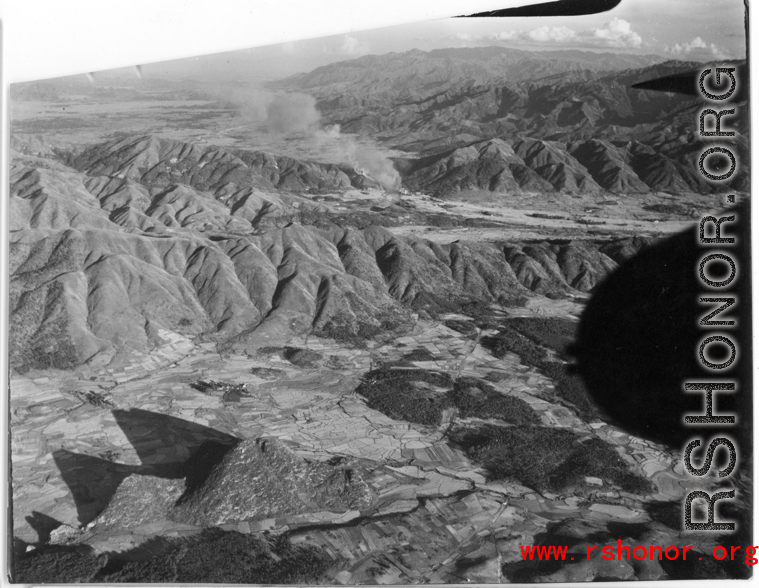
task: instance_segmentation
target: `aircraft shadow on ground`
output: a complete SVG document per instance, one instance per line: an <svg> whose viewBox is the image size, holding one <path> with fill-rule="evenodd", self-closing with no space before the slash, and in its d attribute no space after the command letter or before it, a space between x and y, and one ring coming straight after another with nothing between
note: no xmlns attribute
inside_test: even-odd
<svg viewBox="0 0 759 588"><path fill-rule="evenodd" d="M699 381L740 377L744 391L715 394L715 414L751 415L750 367L751 333L749 243L747 225L748 209L738 207L722 215L737 214L736 222L722 224L722 236L737 236L736 245L729 247L705 247L698 244L698 226L675 235L643 250L623 264L596 288L582 315L576 342L572 350L589 394L617 425L630 433L681 450L686 441L704 430L685 425L682 418L687 414L704 414L705 393L685 393L683 385L686 380ZM716 308L713 304L700 303L698 298L735 296L739 303L714 320L736 319L740 312L741 323L729 333L743 353L743 360L717 374L708 371L697 358L700 340L721 330L699 326L699 319ZM703 256L715 251L729 251L739 263L739 274L732 285L718 290L706 288L697 274ZM731 430L734 437L742 437L742 447L751 447L751 422L746 418ZM711 270L717 274L725 267Z"/></svg>
<svg viewBox="0 0 759 588"><path fill-rule="evenodd" d="M50 539L50 534L55 528L59 527L61 523L52 517L34 510L32 514L25 517L27 524L37 533L38 537L39 543L45 543Z"/></svg>
<svg viewBox="0 0 759 588"><path fill-rule="evenodd" d="M71 492L76 505L79 523L88 524L105 508L123 480L133 474L149 475L164 478L174 478L191 477L192 486L199 484L211 468L225 452L217 448L231 447L239 441L236 437L214 429L178 418L140 409L112 411L116 421L139 456L141 465L127 465L99 457L63 450L54 451L53 457L64 481ZM58 525L42 519L36 514L26 518L41 538L49 535L50 531Z"/></svg>

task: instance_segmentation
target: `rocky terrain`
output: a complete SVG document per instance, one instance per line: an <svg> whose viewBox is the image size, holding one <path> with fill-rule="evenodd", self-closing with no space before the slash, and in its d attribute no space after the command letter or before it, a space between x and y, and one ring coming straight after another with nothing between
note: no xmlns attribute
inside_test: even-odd
<svg viewBox="0 0 759 588"><path fill-rule="evenodd" d="M695 163L696 103L687 96L631 89L632 84L694 66L647 56L574 52L533 53L486 48L364 56L280 81L276 91L307 93L319 109L313 125L279 135L268 130L243 138L235 115L214 96L168 88L161 105L143 106L161 84L123 91L101 87L82 98L70 83L18 86L13 100L41 110L15 118L10 183L10 351L15 578L27 582L436 583L735 577L727 563L696 567L591 560L566 564L522 561L519 547L612 542L691 544L708 554L719 539L685 535L669 513L692 485L674 449L622 431L594 402L572 364L577 327L589 297L625 262L691 224L697 215L722 208L727 191L745 201L748 173L718 189L701 181ZM351 145L352 156L300 157L321 133ZM736 119L738 149L748 146L743 121ZM73 105L72 115L52 112L55 101ZM95 115L105 105L118 124ZM191 134L185 114L206 134ZM130 123L128 113L136 101L141 114Z"/></svg>

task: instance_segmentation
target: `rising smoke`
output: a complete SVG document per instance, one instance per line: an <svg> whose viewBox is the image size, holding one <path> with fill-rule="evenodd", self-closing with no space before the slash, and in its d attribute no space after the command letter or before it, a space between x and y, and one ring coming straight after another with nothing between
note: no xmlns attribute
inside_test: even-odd
<svg viewBox="0 0 759 588"><path fill-rule="evenodd" d="M263 128L269 132L284 133L307 133L316 132L320 127L321 116L316 107L316 99L309 95L292 93L278 96L270 96L266 106Z"/></svg>
<svg viewBox="0 0 759 588"><path fill-rule="evenodd" d="M342 134L339 125L336 124L319 129L312 136L312 140L320 150L334 160L345 162L349 164L359 172L379 182L386 191L397 191L401 184L401 179L391 160L374 145L361 142L349 135Z"/></svg>
<svg viewBox="0 0 759 588"><path fill-rule="evenodd" d="M315 98L307 94L293 93L275 94L267 92L251 92L243 102L237 95L235 102L240 103L239 112L243 119L251 120L261 131L289 135L299 135L302 141L320 152L325 160L348 164L358 171L381 184L386 191L396 191L400 187L401 179L391 160L375 146L342 133L339 125L324 125Z"/></svg>

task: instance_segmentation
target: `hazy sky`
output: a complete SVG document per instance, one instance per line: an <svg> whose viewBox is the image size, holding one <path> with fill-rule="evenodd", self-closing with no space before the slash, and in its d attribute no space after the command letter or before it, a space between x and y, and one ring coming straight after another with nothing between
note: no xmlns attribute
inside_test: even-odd
<svg viewBox="0 0 759 588"><path fill-rule="evenodd" d="M201 78L254 79L279 78L330 63L364 55L406 51L415 48L426 50L447 47L470 47L494 45L529 50L574 49L660 55L664 57L699 61L745 57L744 5L742 0L623 0L617 8L601 14L577 17L448 19L322 38L145 66L144 75L176 75Z"/></svg>

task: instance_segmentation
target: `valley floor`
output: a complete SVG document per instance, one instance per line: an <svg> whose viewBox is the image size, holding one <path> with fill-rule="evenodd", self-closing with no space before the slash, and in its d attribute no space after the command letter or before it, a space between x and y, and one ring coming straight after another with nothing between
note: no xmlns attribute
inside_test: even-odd
<svg viewBox="0 0 759 588"><path fill-rule="evenodd" d="M634 523L650 522L646 503L680 500L686 487L692 489L681 462L659 446L631 436L603 422L585 423L555 397L552 382L511 353L498 360L476 340L433 321L420 321L410 334L383 345L369 343L366 349L348 349L329 340L310 337L289 341L288 345L321 354L320 366L300 368L274 354L221 356L209 345L196 345L182 338L117 371L35 374L11 377L14 537L27 545L36 543L48 527L61 523L75 527L89 524L107 504L122 479L134 472L166 477L204 441L230 435L240 438L277 437L309 460L326 461L338 455L359 461L379 499L370 511L324 512L239 522L221 527L245 533L289 531L292 543L318 544L334 559L329 583L502 582L502 565L521 560L519 545L531 545L550 523L563 520ZM597 436L613 445L634 470L652 481L656 491L645 499L612 489L597 480L598 488L586 496L542 494L515 483L489 483L484 472L444 437L449 421L436 428L395 421L371 409L354 392L360 377L376 363L402 359L409 351L425 349L430 360L408 362L415 367L443 371L454 377L499 373L495 388L502 394L524 399L539 415L541 424L569 429L585 436ZM169 521L156 521L125 532L100 532L86 528L80 540L100 553L127 551L156 536L192 536L202 529ZM189 385L199 379L245 384L248 393L237 402L225 402L219 393L199 391ZM543 305L510 310L523 316L550 315L572 317L582 308L577 303L544 301ZM275 381L258 377L250 372L256 368L281 369Z"/></svg>

